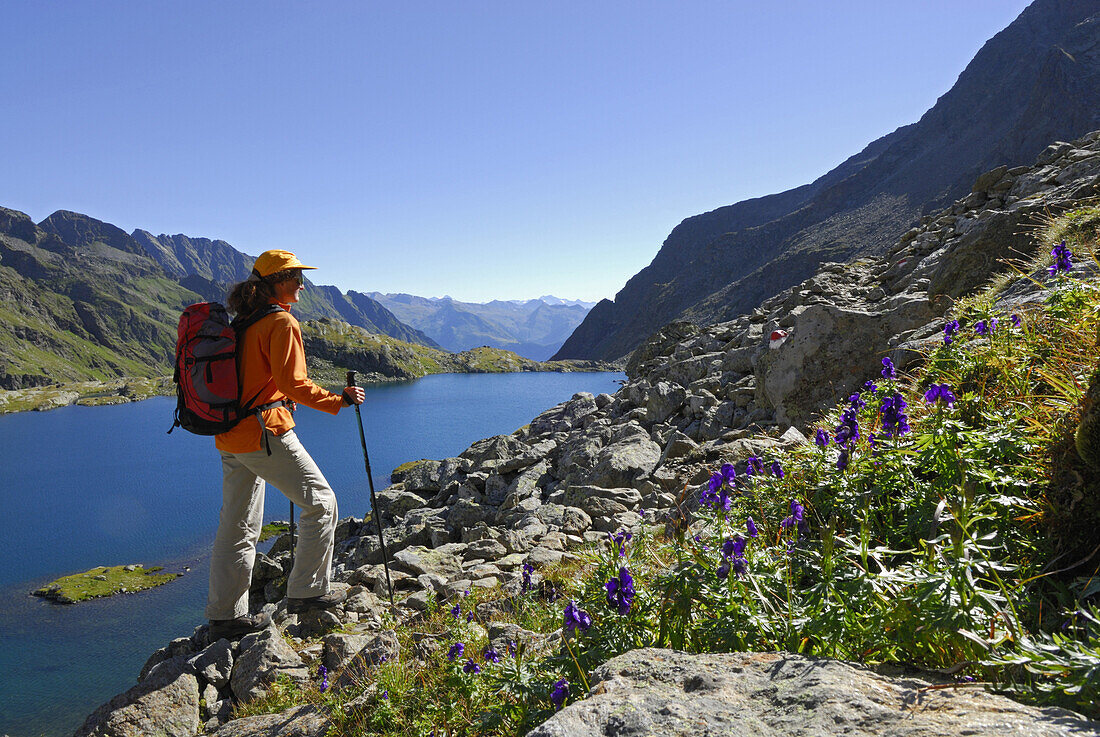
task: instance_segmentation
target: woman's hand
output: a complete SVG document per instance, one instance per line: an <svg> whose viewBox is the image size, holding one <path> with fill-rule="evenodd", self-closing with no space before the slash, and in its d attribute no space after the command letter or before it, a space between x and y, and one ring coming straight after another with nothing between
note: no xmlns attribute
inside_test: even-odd
<svg viewBox="0 0 1100 737"><path fill-rule="evenodd" d="M355 386L349 386L344 389L342 394L345 404L352 405L361 405L365 399L365 392L361 387Z"/></svg>

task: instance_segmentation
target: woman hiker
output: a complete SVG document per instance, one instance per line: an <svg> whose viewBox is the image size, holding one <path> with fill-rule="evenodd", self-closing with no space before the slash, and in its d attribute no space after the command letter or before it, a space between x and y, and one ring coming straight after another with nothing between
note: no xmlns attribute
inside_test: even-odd
<svg viewBox="0 0 1100 737"><path fill-rule="evenodd" d="M265 614L248 615L248 597L257 544L262 524L265 481L272 484L302 510L293 568L287 581L288 611L294 613L335 607L343 602L343 593L330 589L330 574L337 517L337 498L320 470L296 436L291 410L296 403L336 415L342 407L364 402L364 390L349 386L339 395L315 385L307 376L303 344L299 324L289 311L303 288L302 270L316 268L303 265L292 252L270 249L259 256L248 279L232 288L227 309L241 319L274 305L281 307L248 326L238 341L241 398L253 399L251 406L278 404L246 419L215 438L223 468L223 501L211 561L208 603L205 610L212 639L232 638L267 627L271 618Z"/></svg>

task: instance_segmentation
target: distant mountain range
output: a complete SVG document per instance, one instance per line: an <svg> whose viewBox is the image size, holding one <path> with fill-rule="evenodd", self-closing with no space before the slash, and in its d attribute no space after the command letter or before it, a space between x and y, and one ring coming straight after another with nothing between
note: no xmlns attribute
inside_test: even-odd
<svg viewBox="0 0 1100 737"><path fill-rule="evenodd" d="M628 281L613 301L604 300L595 306L554 357L613 360L626 355L658 329L677 318L711 324L750 312L767 298L812 276L823 261L844 261L858 253L879 254L923 217L965 195L980 174L996 167L1029 164L1053 140L1072 140L1100 126L1100 3L1095 0L1036 0L1015 21L985 44L951 87L921 119L881 138L812 183L781 193L748 200L686 219L672 231L651 263Z"/></svg>
<svg viewBox="0 0 1100 737"><path fill-rule="evenodd" d="M458 352L482 346L488 346L506 349L533 360L544 361L554 354L582 320L595 303L567 300L549 295L530 300L496 300L485 303L460 302L449 297L429 298L405 294L387 294L372 292L367 295L382 304L402 321L421 331L447 350Z"/></svg>
<svg viewBox="0 0 1100 737"><path fill-rule="evenodd" d="M179 314L186 305L203 300L224 301L229 285L247 277L254 259L224 242L184 236L154 236L140 229L131 235L113 225L79 213L58 211L36 225L25 213L0 207L0 388L12 389L66 382L160 376L171 372ZM310 284L295 311L302 321L331 317L373 333L432 348L439 347L433 340L403 323L379 303L360 293L343 294L337 287Z"/></svg>

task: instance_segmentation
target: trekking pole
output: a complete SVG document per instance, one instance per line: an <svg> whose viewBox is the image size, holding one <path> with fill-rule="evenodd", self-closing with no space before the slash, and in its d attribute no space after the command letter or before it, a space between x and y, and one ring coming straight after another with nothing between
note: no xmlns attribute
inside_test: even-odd
<svg viewBox="0 0 1100 737"><path fill-rule="evenodd" d="M289 524L290 544L290 564L292 570L294 562L295 538L294 505L293 501L290 501L290 520Z"/></svg>
<svg viewBox="0 0 1100 737"><path fill-rule="evenodd" d="M394 605L392 585L388 565L388 556L385 546L381 519L375 493L363 426L359 405L355 404L355 408L359 429L370 493L372 510L377 527L383 558L383 562L391 606ZM347 371L347 381L346 386L351 387L355 385L355 371Z"/></svg>

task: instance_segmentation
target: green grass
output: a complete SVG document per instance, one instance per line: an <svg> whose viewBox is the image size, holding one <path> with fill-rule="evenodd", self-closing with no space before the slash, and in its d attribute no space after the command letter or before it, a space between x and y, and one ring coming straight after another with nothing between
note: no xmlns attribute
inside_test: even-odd
<svg viewBox="0 0 1100 737"><path fill-rule="evenodd" d="M159 573L163 567L155 566L147 569L140 566L128 571L124 565L106 567L97 567L85 572L62 577L33 592L34 595L47 598L60 603L75 603L90 599L110 596L121 593L132 593L162 585L182 575L178 573Z"/></svg>
<svg viewBox="0 0 1100 737"><path fill-rule="evenodd" d="M281 535L289 531L289 524L280 522L266 523L262 526L259 541L262 542L274 537Z"/></svg>

